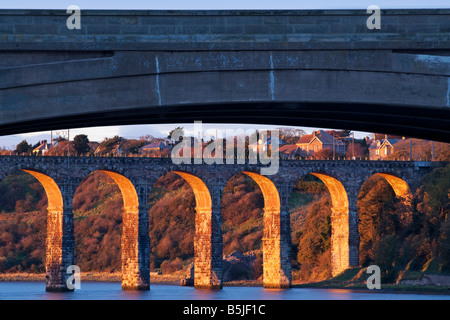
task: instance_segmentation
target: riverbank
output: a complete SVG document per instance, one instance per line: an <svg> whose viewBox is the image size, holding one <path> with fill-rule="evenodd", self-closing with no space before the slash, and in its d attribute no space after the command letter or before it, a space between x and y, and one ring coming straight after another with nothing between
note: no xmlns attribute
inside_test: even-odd
<svg viewBox="0 0 450 320"><path fill-rule="evenodd" d="M122 280L122 276L121 272L113 273L91 272L82 272L80 275L81 281L94 282L119 282ZM0 282L30 281L45 281L45 274L27 273L9 273L7 274L0 274ZM151 274L151 283L172 284L179 285L182 278L179 274L167 275Z"/></svg>
<svg viewBox="0 0 450 320"><path fill-rule="evenodd" d="M297 288L338 289L348 289L361 291L385 293L409 293L432 294L441 294L450 295L450 284L448 275L435 275L420 273L419 272L403 274L402 277L398 278L396 283L380 283L381 289L368 289L366 282L367 278L366 268L350 268L334 278L312 283L304 283L293 281L292 287Z"/></svg>

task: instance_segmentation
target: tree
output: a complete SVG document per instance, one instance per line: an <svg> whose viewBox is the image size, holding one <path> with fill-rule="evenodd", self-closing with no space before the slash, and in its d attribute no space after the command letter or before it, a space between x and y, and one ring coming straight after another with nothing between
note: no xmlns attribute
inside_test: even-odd
<svg viewBox="0 0 450 320"><path fill-rule="evenodd" d="M301 136L305 134L305 131L301 129L296 128L283 127L279 128L278 127L280 138L282 139L288 144L295 144Z"/></svg>
<svg viewBox="0 0 450 320"><path fill-rule="evenodd" d="M367 147L362 146L362 144L355 142L356 143L351 142L347 145L346 156L347 158L351 158L354 156L356 159L360 158L364 158L367 152Z"/></svg>
<svg viewBox="0 0 450 320"><path fill-rule="evenodd" d="M318 160L332 159L333 157L333 151L329 148L324 148L320 150L315 152L314 153L313 155L314 159L320 159Z"/></svg>
<svg viewBox="0 0 450 320"><path fill-rule="evenodd" d="M31 145L28 144L26 140L24 140L18 144L15 151L19 154L25 153L29 153L31 150Z"/></svg>
<svg viewBox="0 0 450 320"><path fill-rule="evenodd" d="M169 139L170 139L175 142L179 142L178 141L174 141L174 139L172 137L175 131L180 130L181 130L180 132L180 136L179 141L181 141L181 136L182 138L185 134L184 128L182 127L176 127L176 128L170 131L167 137Z"/></svg>
<svg viewBox="0 0 450 320"><path fill-rule="evenodd" d="M81 134L76 136L75 135L73 142L73 146L78 154L81 154L86 153L90 151L89 140L87 136L88 135Z"/></svg>

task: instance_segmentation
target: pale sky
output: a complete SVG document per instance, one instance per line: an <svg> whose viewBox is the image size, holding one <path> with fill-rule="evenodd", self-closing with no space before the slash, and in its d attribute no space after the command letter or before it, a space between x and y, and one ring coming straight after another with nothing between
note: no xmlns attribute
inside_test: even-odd
<svg viewBox="0 0 450 320"><path fill-rule="evenodd" d="M150 10L165 9L178 9L182 10L197 9L365 9L371 5L378 5L381 9L404 8L450 8L450 0L430 0L426 1L410 0L318 0L311 1L299 0L236 0L219 1L209 0L167 0L159 1L137 0L96 0L72 0L68 1L54 0L0 0L0 8L52 9L65 9L70 5L77 5L82 9L146 9Z"/></svg>
<svg viewBox="0 0 450 320"><path fill-rule="evenodd" d="M82 9L135 9L158 10L166 9L177 10L197 10L224 9L229 10L242 9L319 9L365 9L371 5L378 5L381 9L422 8L450 8L450 0L434 0L422 1L412 0L408 1L402 0L325 0L304 1L300 0L279 0L275 1L261 0L230 0L226 1L184 0L145 1L141 0L109 0L105 1L85 0L72 0L68 1L54 0L0 0L0 9L64 9L73 4L77 5ZM168 124L163 125L117 126L94 128L71 129L70 134L71 139L78 134L87 134L91 141L101 141L106 137L111 137L118 135L128 138L138 138L147 134L155 136L166 136L170 130L178 126L184 126L188 133L193 124ZM33 144L42 139L50 140L50 131L4 136L0 136L0 147L12 148L24 139ZM362 138L369 133L355 132L355 137ZM309 133L319 128L302 128ZM258 126L259 129L268 129L276 127L264 126ZM241 125L228 125L232 128L243 126ZM211 127L204 125L205 128Z"/></svg>

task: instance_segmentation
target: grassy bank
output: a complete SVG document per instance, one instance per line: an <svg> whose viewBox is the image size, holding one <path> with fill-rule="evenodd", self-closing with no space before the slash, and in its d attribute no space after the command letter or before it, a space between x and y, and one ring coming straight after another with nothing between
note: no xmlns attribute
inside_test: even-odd
<svg viewBox="0 0 450 320"><path fill-rule="evenodd" d="M333 278L318 282L310 283L296 283L294 280L292 287L297 288L311 288L334 289L346 289L363 290L369 292L377 292L416 293L420 293L427 294L425 293L440 294L450 294L450 285L435 285L413 284L405 284L385 283L381 282L381 289L368 289L365 281L367 280L366 268L352 268Z"/></svg>

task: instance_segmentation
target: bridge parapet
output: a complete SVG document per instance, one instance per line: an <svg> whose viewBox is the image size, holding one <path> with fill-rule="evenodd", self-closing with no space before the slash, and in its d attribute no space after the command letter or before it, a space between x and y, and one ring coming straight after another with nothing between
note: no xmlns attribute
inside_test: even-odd
<svg viewBox="0 0 450 320"><path fill-rule="evenodd" d="M81 42L83 50L103 51L108 50L219 50L229 49L234 50L309 49L379 49L387 47L391 49L425 49L448 46L450 25L450 10L382 10L382 30L368 30L367 21L370 16L365 10L203 10L196 11L124 10L81 10L81 29L68 30L66 22L70 15L64 10L0 10L0 31L8 36L0 40L3 49L62 50L79 49Z"/></svg>

